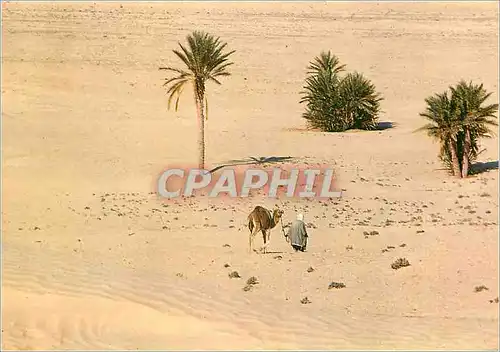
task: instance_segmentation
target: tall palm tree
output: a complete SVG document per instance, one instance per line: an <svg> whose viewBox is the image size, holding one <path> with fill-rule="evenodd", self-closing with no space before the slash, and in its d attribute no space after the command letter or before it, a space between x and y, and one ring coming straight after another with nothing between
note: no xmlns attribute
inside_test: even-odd
<svg viewBox="0 0 500 352"><path fill-rule="evenodd" d="M161 67L158 69L173 72L177 75L170 78L166 78L164 84L167 88L168 100L168 109L170 109L172 101L175 99L175 111L177 111L179 103L180 96L186 86L191 83L194 90L194 97L199 125L199 136L198 140L199 160L198 165L200 169L204 169L205 163L205 119L209 119L207 113L208 106L205 94L207 81L211 81L220 85L219 77L231 75L226 69L234 63L228 61L229 56L236 51L223 52L228 43L221 42L220 37L215 37L203 31L195 31L187 36L187 47L179 43L180 50L173 50L177 57L185 64L186 68L182 69L171 67Z"/></svg>
<svg viewBox="0 0 500 352"><path fill-rule="evenodd" d="M463 130L461 135L463 142L463 154L461 166L462 168L462 177L464 178L468 176L471 159L476 159L478 151L477 139L481 137L489 137L491 132L489 126L497 126L495 114L498 108L498 104L491 104L484 106L485 101L491 96L491 93L487 93L482 84L476 86L471 82L467 83L463 80L458 83L456 87L450 87L452 94L456 97L459 102L459 112Z"/></svg>
<svg viewBox="0 0 500 352"><path fill-rule="evenodd" d="M429 136L440 141L441 145L440 157L445 164L452 163L449 166L453 175L457 177L461 177L459 158L457 154L457 140L456 136L460 129L460 122L456 115L457 107L457 103L455 99L449 97L447 92L429 97L425 99L427 106L425 111L419 115L429 120L429 123L418 129L418 131L426 131Z"/></svg>

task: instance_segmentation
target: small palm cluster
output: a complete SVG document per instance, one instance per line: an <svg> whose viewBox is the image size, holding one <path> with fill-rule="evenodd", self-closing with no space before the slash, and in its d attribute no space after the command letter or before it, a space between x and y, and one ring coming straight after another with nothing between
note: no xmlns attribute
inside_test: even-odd
<svg viewBox="0 0 500 352"><path fill-rule="evenodd" d="M377 128L381 97L376 91L375 86L361 74L356 72L340 77L339 74L345 70L345 65L341 65L339 59L329 52L322 52L319 57L315 58L308 67L308 74L300 103L306 103L306 110L303 116L311 127L327 132L340 132L350 129L356 129L371 130Z"/></svg>
<svg viewBox="0 0 500 352"><path fill-rule="evenodd" d="M495 113L498 109L498 104L485 105L485 101L492 95L484 89L482 84L476 85L461 80L456 86L450 86L449 91L429 97L425 101L427 105L425 111L419 115L431 121L418 130L426 130L428 135L440 141L440 158L452 175L461 178L467 177L471 172L471 164L476 160L480 152L478 141L480 137L490 137L490 126L497 126Z"/></svg>

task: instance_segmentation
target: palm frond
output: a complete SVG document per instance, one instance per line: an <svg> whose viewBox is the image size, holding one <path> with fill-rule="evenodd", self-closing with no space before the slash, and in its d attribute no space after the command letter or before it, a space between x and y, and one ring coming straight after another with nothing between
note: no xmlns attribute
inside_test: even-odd
<svg viewBox="0 0 500 352"><path fill-rule="evenodd" d="M194 65L195 65L194 61L193 54L186 49L181 43L178 43L179 47L181 48L182 52L178 50L174 49L172 50L177 57L185 64L189 71L193 72L194 74Z"/></svg>
<svg viewBox="0 0 500 352"><path fill-rule="evenodd" d="M181 74L186 74L187 72L183 70L171 67L159 67L159 70L164 70L171 71Z"/></svg>
<svg viewBox="0 0 500 352"><path fill-rule="evenodd" d="M184 73L180 75L173 77L169 79L165 79L164 86L167 86L171 84L176 81L187 80L188 80L192 77L190 73Z"/></svg>
<svg viewBox="0 0 500 352"><path fill-rule="evenodd" d="M164 84L167 88L167 94L169 95L168 108L175 98L175 106L177 111L180 96L186 84L190 81L193 85L197 98L207 101L205 97L205 85L208 80L220 85L221 81L217 78L230 75L228 68L234 63L229 61L229 57L236 51L227 51L227 43L222 42L219 37L215 37L203 31L194 31L186 37L186 45L178 43L179 48L171 51L184 63L185 69L170 67L160 67L160 70L164 70L177 73L177 76L166 78Z"/></svg>
<svg viewBox="0 0 500 352"><path fill-rule="evenodd" d="M188 80L182 80L178 82L177 82L170 87L167 91L168 96L169 95L167 108L170 109L172 100L176 97L176 104L175 111L177 111L179 98L183 90L185 85L190 81Z"/></svg>
<svg viewBox="0 0 500 352"><path fill-rule="evenodd" d="M221 82L214 77L210 77L210 80L214 82L219 85L221 85Z"/></svg>
<svg viewBox="0 0 500 352"><path fill-rule="evenodd" d="M332 55L330 51L327 52L321 52L319 56L312 61L308 67L308 74L316 74L325 71L329 71L333 74L337 74L345 70L345 65L341 65L339 59L334 55Z"/></svg>

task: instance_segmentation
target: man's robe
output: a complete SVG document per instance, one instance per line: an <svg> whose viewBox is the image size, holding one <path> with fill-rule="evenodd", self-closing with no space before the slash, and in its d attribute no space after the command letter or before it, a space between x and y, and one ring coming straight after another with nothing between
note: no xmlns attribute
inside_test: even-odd
<svg viewBox="0 0 500 352"><path fill-rule="evenodd" d="M299 220L295 220L290 227L288 232L288 236L292 245L296 245L301 247L305 247L307 244L307 239L308 237L306 227L304 222Z"/></svg>

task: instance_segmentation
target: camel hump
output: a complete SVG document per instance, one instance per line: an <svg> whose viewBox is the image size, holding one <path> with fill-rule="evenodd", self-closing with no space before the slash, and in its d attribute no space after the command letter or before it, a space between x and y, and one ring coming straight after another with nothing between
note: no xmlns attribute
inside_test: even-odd
<svg viewBox="0 0 500 352"><path fill-rule="evenodd" d="M253 215L259 215L263 213L268 213L267 209L266 209L261 206L256 206L250 214L249 213L249 218Z"/></svg>
<svg viewBox="0 0 500 352"><path fill-rule="evenodd" d="M272 221L273 217L273 212L261 206L256 206L253 211L249 214L248 219L250 221L253 219L261 224L266 226Z"/></svg>

